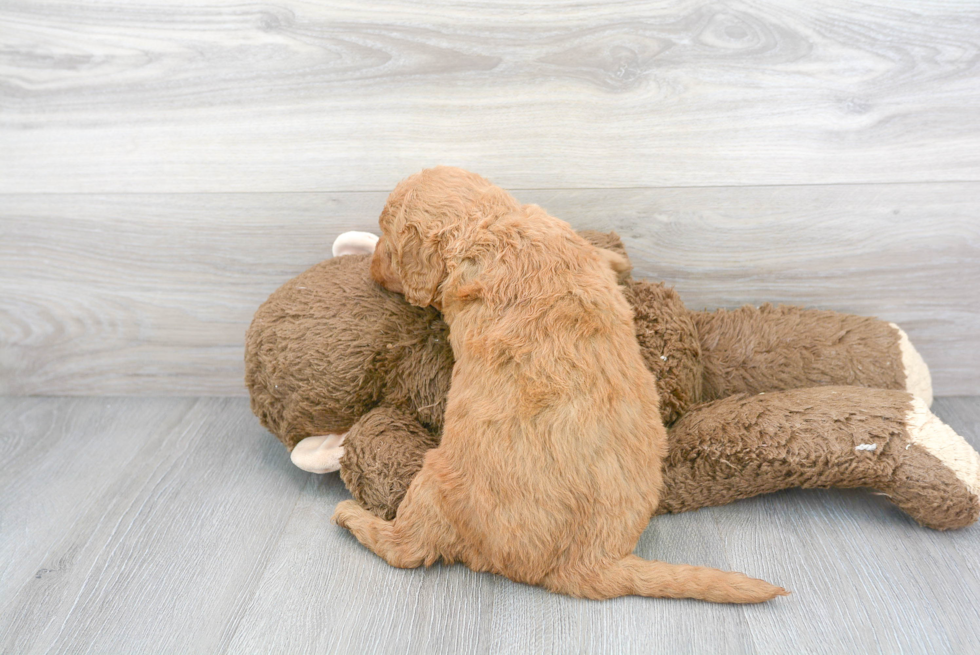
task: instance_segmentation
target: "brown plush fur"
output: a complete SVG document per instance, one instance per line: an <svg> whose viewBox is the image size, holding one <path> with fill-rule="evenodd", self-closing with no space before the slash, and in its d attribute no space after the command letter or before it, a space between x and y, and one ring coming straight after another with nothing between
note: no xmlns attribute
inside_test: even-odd
<svg viewBox="0 0 980 655"><path fill-rule="evenodd" d="M646 366L655 375L660 395L660 411L664 423L669 426L691 408L703 401L703 351L696 326L677 293L666 285L628 280L623 288L625 296L634 309L636 334Z"/></svg>
<svg viewBox="0 0 980 655"><path fill-rule="evenodd" d="M631 554L659 501L661 461L666 443L653 376L645 367L634 332L630 308L616 284L616 255L597 249L537 206L522 206L507 193L471 172L437 167L408 178L391 195L380 220L382 236L372 261L372 276L390 290L403 292L410 303L442 308L456 360L440 446L429 451L393 522L385 522L350 501L338 505L334 519L392 565L409 568L443 559L578 597L603 598L627 595L698 598L718 602L761 602L786 591L736 573L642 560Z"/></svg>
<svg viewBox="0 0 980 655"><path fill-rule="evenodd" d="M281 286L259 307L245 336L245 380L254 414L290 450L304 438L314 435L347 432L374 407L393 407L416 419L431 435L440 435L453 362L448 328L437 309L409 305L402 295L386 290L369 278L370 255L350 255L323 261ZM618 235L583 230L582 236L596 245L626 256ZM623 283L629 278L628 268L619 273ZM399 501L386 503L392 514ZM397 454L381 459L396 462ZM394 488L407 488L408 481Z"/></svg>
<svg viewBox="0 0 980 655"><path fill-rule="evenodd" d="M912 406L912 395L903 391L854 387L827 386L753 394L740 394L703 405L686 414L670 430L669 451L665 464L665 492L657 513L680 512L788 488L874 487L920 523L935 529L960 528L975 522L980 514L980 501L948 467L912 441L906 421ZM858 450L858 446L874 445L874 450Z"/></svg>
<svg viewBox="0 0 980 655"><path fill-rule="evenodd" d="M374 407L394 407L408 414L432 434L440 434L454 358L448 340L448 327L435 309L409 306L402 296L383 289L368 277L369 257L347 256L325 261L283 285L258 310L246 335L246 384L250 390L252 411L290 450L301 440L312 435L346 432Z"/></svg>
<svg viewBox="0 0 980 655"><path fill-rule="evenodd" d="M341 475L347 487L359 504L387 520L395 518L396 512L412 480L421 468L427 451L439 445L439 435L428 432L410 415L393 407L381 406L369 412L351 428L345 441L345 458L358 464L341 468ZM379 447L379 440L385 440L384 447Z"/></svg>
<svg viewBox="0 0 980 655"><path fill-rule="evenodd" d="M715 400L736 394L827 385L854 385L885 389L904 389L905 373L898 345L899 332L888 324L872 318L787 306L775 307L767 303L759 308L751 307L711 312L692 312L691 317L702 345L703 383L703 400Z"/></svg>

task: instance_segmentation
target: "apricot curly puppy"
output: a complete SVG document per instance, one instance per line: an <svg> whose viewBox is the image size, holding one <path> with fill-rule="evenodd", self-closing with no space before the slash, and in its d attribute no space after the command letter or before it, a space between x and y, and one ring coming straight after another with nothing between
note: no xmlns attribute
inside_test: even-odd
<svg viewBox="0 0 980 655"><path fill-rule="evenodd" d="M645 560L631 554L658 503L666 435L659 414L655 380L643 364L629 306L616 285L614 269L626 265L615 254L592 247L566 224L533 205L521 206L511 195L471 172L441 167L420 172L397 185L379 218L382 235L372 262L372 277L418 306L438 306L449 324L455 363L440 447L430 450L412 483L394 521L386 522L348 500L338 505L333 519L393 566L407 568L442 560L575 596L599 599L628 595L695 598L718 602L761 602L786 593L783 589L738 573Z"/></svg>

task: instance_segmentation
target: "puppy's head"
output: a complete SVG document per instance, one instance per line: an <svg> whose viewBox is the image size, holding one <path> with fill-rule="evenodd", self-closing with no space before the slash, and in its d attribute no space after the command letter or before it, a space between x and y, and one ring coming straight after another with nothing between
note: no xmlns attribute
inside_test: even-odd
<svg viewBox="0 0 980 655"><path fill-rule="evenodd" d="M507 192L474 173L451 167L437 167L424 170L399 183L389 197L379 219L381 234L371 264L371 276L385 288L403 294L410 303L420 306L433 305L441 309L439 287L447 276L447 259L460 255L468 239L473 238L474 230L487 227L497 218L521 207Z"/></svg>

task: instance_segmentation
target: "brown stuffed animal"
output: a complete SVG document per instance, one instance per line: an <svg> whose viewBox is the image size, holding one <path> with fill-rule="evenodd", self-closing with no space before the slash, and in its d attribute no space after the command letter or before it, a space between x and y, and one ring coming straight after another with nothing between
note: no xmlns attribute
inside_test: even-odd
<svg viewBox="0 0 980 655"><path fill-rule="evenodd" d="M965 527L980 516L980 454L929 411L931 385L927 367L899 327L875 319L785 306L697 312L686 309L675 291L664 284L633 280L626 271L619 280L634 310L637 334L647 365L658 380L663 421L669 428L669 451L664 463L664 489L658 513L686 511L792 487L869 487L879 490L922 525L938 529ZM415 307L370 280L368 255L337 256L315 266L283 285L260 307L246 336L246 381L255 415L285 444L299 468L320 473L338 469L356 501L382 518L392 519L427 450L438 445L453 364L447 328L436 309ZM376 237L359 232L338 238L334 253L372 251ZM593 244L626 254L616 233L582 232Z"/></svg>

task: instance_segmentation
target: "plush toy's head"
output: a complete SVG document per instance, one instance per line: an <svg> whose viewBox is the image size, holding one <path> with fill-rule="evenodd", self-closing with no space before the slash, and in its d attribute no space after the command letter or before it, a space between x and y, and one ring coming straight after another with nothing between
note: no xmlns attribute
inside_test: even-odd
<svg viewBox="0 0 980 655"><path fill-rule="evenodd" d="M290 449L301 440L311 436L346 432L363 414L382 404L408 409L427 429L440 430L446 395L449 385L453 362L446 323L435 309L410 306L402 296L385 290L369 278L369 255L352 255L326 260L284 284L259 308L246 335L245 361L246 379L254 411L263 424Z"/></svg>

